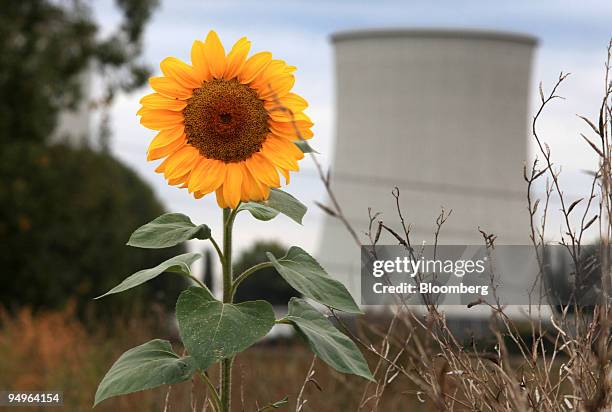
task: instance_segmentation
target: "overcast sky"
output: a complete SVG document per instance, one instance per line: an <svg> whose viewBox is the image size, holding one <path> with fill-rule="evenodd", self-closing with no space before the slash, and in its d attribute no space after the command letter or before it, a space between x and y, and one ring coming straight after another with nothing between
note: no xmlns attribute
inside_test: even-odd
<svg viewBox="0 0 612 412"><path fill-rule="evenodd" d="M333 149L334 115L333 51L328 35L339 30L372 27L431 27L476 28L520 32L536 36L540 42L535 55L532 91L532 110L538 98L537 84L540 80L549 87L562 70L573 74L560 92L568 99L552 106L541 125L558 163L564 166L568 192L577 194L585 191L581 170L594 168L594 156L580 143L578 132L589 132L574 114L595 115L603 88L603 66L607 42L612 35L612 1L547 1L517 0L509 2L495 1L350 1L346 0L304 1L241 1L164 0L146 30L144 59L159 71L157 64L166 56L175 56L188 61L190 47L194 39L203 38L210 29L216 30L227 49L242 35L252 39L252 50L268 50L298 68L295 91L311 102L308 113L315 123L312 145L320 152L322 161L327 164ZM161 176L153 172L155 165L145 161L146 147L155 133L140 126L136 115L139 97L150 91L144 89L132 94L120 96L112 108L113 151L152 185L168 210L189 214L195 222L206 223L218 232L220 213L212 196L196 201L184 190L168 187ZM298 245L315 252L322 214L312 202L325 199L322 186L315 176L309 159L301 163L304 172L296 175L287 190L310 206L303 228L282 216L273 224L257 222L245 215L237 220L238 245L247 246L257 238L282 239L286 245ZM113 0L96 0L96 14L106 31L118 21Z"/></svg>

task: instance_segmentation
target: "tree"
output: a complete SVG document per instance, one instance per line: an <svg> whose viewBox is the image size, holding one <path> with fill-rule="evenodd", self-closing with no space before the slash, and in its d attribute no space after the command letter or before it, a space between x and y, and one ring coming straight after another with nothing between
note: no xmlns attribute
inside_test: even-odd
<svg viewBox="0 0 612 412"><path fill-rule="evenodd" d="M45 142L55 128L58 114L61 110L72 108L81 100L82 92L81 76L86 70L95 69L100 73L105 86L104 101L108 105L118 90L131 90L144 84L148 76L148 69L138 62L143 30L158 0L115 0L122 13L123 19L116 31L103 39L99 38L99 28L87 3L80 0L65 1L39 0L3 1L0 16L0 100L0 146L16 142Z"/></svg>
<svg viewBox="0 0 612 412"><path fill-rule="evenodd" d="M86 147L50 146L49 139L55 128L59 113L77 106L83 99L83 73L98 73L103 87L102 102L108 105L118 91L128 91L145 84L149 70L139 61L143 31L158 0L115 0L123 19L114 31L102 38L88 1L23 0L3 2L0 17L0 181L0 263L2 267L0 295L0 305L12 308L27 304L37 308L54 308L74 299L81 309L94 297L104 292L136 270L156 265L167 258L182 251L182 247L159 251L135 250L124 245L132 230L164 212L148 186L132 171L107 154L94 152ZM184 285L183 280L163 276L147 288L115 298L113 309L122 310L137 305L136 293L148 294L159 302L174 302L177 293Z"/></svg>
<svg viewBox="0 0 612 412"><path fill-rule="evenodd" d="M106 154L94 152L86 148L77 149L64 145L49 146L22 144L5 147L0 153L0 242L3 246L0 255L1 274L0 303L11 308L27 304L37 308L55 308L63 305L70 299L74 299L81 309L95 297L107 291L133 272L153 266L183 251L182 247L157 250L134 249L125 245L132 231L163 213L163 208L155 198L151 189L131 170ZM138 294L168 306L174 303L179 292L185 285L183 278L167 273L145 287L112 297L115 310L122 311L143 301Z"/></svg>

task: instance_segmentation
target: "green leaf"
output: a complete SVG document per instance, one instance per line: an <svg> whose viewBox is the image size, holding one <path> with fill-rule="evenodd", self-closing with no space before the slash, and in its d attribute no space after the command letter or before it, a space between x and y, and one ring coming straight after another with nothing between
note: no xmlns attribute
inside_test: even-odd
<svg viewBox="0 0 612 412"><path fill-rule="evenodd" d="M306 339L312 351L320 358L339 372L355 374L371 381L375 381L362 354L353 341L334 327L331 322L303 299L292 298L289 303L289 310L286 319L291 322Z"/></svg>
<svg viewBox="0 0 612 412"><path fill-rule="evenodd" d="M162 385L178 383L190 379L195 370L195 363L191 357L180 357L173 352L171 345L168 341L156 339L126 351L112 366L100 383L95 396L94 406L106 399L116 396L154 388Z"/></svg>
<svg viewBox="0 0 612 412"><path fill-rule="evenodd" d="M287 216L298 223L302 223L303 217L307 211L307 207L290 194L278 189L271 189L269 198L263 204Z"/></svg>
<svg viewBox="0 0 612 412"><path fill-rule="evenodd" d="M118 285L104 294L95 298L96 300L109 295L122 292L142 284L152 279L165 272L169 272L184 275L190 275L190 267L192 263L199 259L201 255L197 253L188 253L176 256L164 262L153 268L141 270L128 277Z"/></svg>
<svg viewBox="0 0 612 412"><path fill-rule="evenodd" d="M307 211L307 207L290 194L278 189L271 189L268 200L260 202L249 202L241 204L238 210L247 210L257 219L266 221L276 217L277 213L282 213L298 223L302 223L303 217Z"/></svg>
<svg viewBox="0 0 612 412"><path fill-rule="evenodd" d="M343 284L329 276L316 260L301 248L293 246L284 257L277 259L268 251L267 256L281 276L295 289L300 292L305 296L327 306L343 311L353 313L362 313L350 294Z"/></svg>
<svg viewBox="0 0 612 412"><path fill-rule="evenodd" d="M265 301L254 301L237 304L223 303L215 299L210 292L202 288L192 287L181 293L177 302L176 312L181 338L189 354L194 357L199 368L204 370L214 363L244 350L266 335L275 323L275 316L271 305Z"/></svg>
<svg viewBox="0 0 612 412"><path fill-rule="evenodd" d="M239 206L239 211L244 210L248 210L252 216L259 220L268 221L272 219L277 216L279 212L269 207L257 202L249 202L243 203Z"/></svg>
<svg viewBox="0 0 612 412"><path fill-rule="evenodd" d="M211 232L210 228L205 225L194 225L188 216L178 213L167 213L140 227L131 236L127 245L142 248L164 248L174 246L182 242L192 239L200 239L205 240L210 238Z"/></svg>
<svg viewBox="0 0 612 412"><path fill-rule="evenodd" d="M295 141L294 144L304 153L320 153L318 152L312 148L306 140L298 140L300 141Z"/></svg>

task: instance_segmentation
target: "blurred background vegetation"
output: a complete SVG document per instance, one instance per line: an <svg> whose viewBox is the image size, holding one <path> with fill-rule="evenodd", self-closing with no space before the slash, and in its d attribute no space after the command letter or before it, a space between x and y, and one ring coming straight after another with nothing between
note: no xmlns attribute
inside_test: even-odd
<svg viewBox="0 0 612 412"><path fill-rule="evenodd" d="M153 250L131 248L124 245L134 228L151 220L163 213L163 209L150 188L131 170L106 153L98 153L88 148L73 148L67 145L11 144L4 147L0 156L0 173L3 181L0 193L0 243L4 245L0 263L4 269L0 291L0 301L10 311L26 304L34 309L64 307L70 299L76 302L78 314L82 314L86 308L97 308L99 313L107 316L124 312L129 309L140 309L141 302L156 302L171 308L184 283L179 276L162 276L140 288L112 298L112 305L95 304L92 299L116 285L128 275L143 268L151 267L181 252L181 248Z"/></svg>
<svg viewBox="0 0 612 412"><path fill-rule="evenodd" d="M133 90L146 82L149 71L139 60L143 30L157 4L156 0L117 0L116 5L123 18L115 32L101 39L87 2L71 1L26 0L15 2L4 2L0 20L0 117L0 242L3 246L0 262L3 268L0 301L5 310L13 312L25 306L34 310L63 308L69 304L74 305L75 313L109 317L117 313L131 311L142 313L154 306L143 307L144 297L169 309L184 284L179 277L160 277L157 281L114 299L112 305L92 305L92 298L104 292L135 271L152 266L182 251L181 247L157 251L126 248L125 243L133 229L164 212L163 207L143 180L105 150L105 142L95 145L89 135L79 145L63 143L54 136L60 113L73 110L84 101L83 73L94 71L103 81L102 108L111 103L117 92Z"/></svg>
<svg viewBox="0 0 612 412"><path fill-rule="evenodd" d="M114 0L122 16L122 20L114 32L100 39L99 26L93 18L89 2L81 0L57 1L49 0L3 1L0 16L0 93L0 145L11 144L16 142L47 143L57 123L59 111L75 108L83 97L83 83L81 77L86 70L94 70L104 80L102 102L108 104L118 91L129 91L143 85L149 76L149 68L139 61L143 31L157 5L157 0Z"/></svg>

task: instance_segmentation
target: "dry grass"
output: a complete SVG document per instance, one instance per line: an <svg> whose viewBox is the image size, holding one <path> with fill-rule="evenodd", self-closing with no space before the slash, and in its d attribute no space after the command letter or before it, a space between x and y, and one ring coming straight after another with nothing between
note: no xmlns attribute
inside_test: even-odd
<svg viewBox="0 0 612 412"><path fill-rule="evenodd" d="M281 347L269 347L259 346L247 351L237 358L236 375L236 385L233 402L235 410L254 411L268 403L279 400L288 394L289 404L284 410L295 410L299 392L313 358L312 353L299 343ZM334 412L359 410L360 395L366 388L367 383L361 378L336 372L317 359L314 368L314 374L305 387L302 399L307 401L302 410L307 411ZM388 411L410 410L415 411L425 411L427 406L404 392L415 387L409 381L401 377L388 388L388 394L381 404L381 410ZM369 359L371 363L376 360L371 355ZM239 398L242 391L244 402Z"/></svg>
<svg viewBox="0 0 612 412"><path fill-rule="evenodd" d="M88 332L81 322L76 319L73 310L69 308L63 311L34 314L28 309L24 308L12 317L3 311L0 314L0 389L13 391L58 390L63 392L65 409L73 411L91 410L94 393L101 378L118 356L127 349L151 339L155 330L148 330L142 321L119 325L113 329L119 333L110 333L106 330ZM128 397L114 399L102 405L99 411L160 410L154 407L163 402L162 395L157 392L147 392Z"/></svg>
<svg viewBox="0 0 612 412"><path fill-rule="evenodd" d="M119 324L109 330L87 331L70 308L64 311L34 314L26 308L13 316L0 312L0 387L4 390L61 390L64 395L65 411L90 411L97 385L114 360L126 350L160 335L160 328L153 322L133 319L129 324ZM235 410L256 411L261 407L289 396L289 405L283 410L294 410L296 399L312 360L312 354L300 341L289 340L278 343L257 345L237 357L234 374L235 387L233 402ZM358 396L366 387L363 379L338 373L317 359L315 366L314 380L305 386L304 395L307 403L304 409L310 411L331 412L357 409L360 401ZM105 411L163 411L168 387L110 399L102 403L96 410ZM206 389L200 380L172 386L169 396L168 411L201 411ZM385 410L401 410L411 403L417 412L421 404L400 394L411 385L404 379L399 379L388 390L388 395L382 404ZM10 410L32 410L32 408L14 408ZM175 343L175 349L180 352L180 346Z"/></svg>

